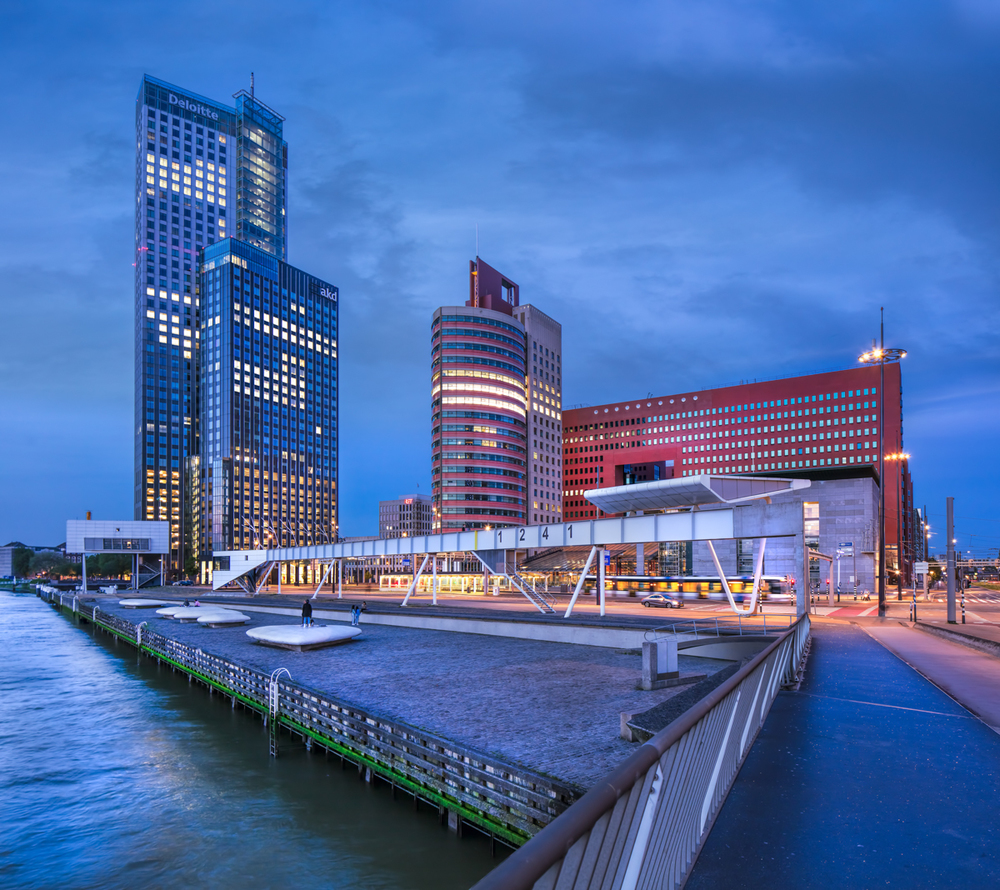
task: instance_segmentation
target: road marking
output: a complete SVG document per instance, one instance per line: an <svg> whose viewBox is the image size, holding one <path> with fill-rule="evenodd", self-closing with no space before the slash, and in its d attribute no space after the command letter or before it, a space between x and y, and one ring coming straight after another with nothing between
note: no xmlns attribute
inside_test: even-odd
<svg viewBox="0 0 1000 890"><path fill-rule="evenodd" d="M870 615L878 610L878 605L869 608L859 613L858 617L865 617Z"/></svg>
<svg viewBox="0 0 1000 890"><path fill-rule="evenodd" d="M970 714L966 715L962 714L950 714L942 712L872 702L857 700L845 699L837 697L808 693L799 691L788 693L794 695L801 695L850 703L893 709L923 713L933 715L963 719L979 719Z"/></svg>

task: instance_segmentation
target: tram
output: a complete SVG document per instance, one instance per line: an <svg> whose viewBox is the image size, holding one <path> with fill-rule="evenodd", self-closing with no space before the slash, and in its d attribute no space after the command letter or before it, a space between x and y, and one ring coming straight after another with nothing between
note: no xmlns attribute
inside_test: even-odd
<svg viewBox="0 0 1000 890"><path fill-rule="evenodd" d="M683 599L694 600L698 599L725 600L725 592L718 576L641 576L619 575L607 577L608 590L642 596L654 593L668 593ZM794 599L792 583L784 576L763 575L760 584L760 597L763 601L780 602L789 602ZM735 602L740 602L749 597L753 587L753 575L726 577Z"/></svg>

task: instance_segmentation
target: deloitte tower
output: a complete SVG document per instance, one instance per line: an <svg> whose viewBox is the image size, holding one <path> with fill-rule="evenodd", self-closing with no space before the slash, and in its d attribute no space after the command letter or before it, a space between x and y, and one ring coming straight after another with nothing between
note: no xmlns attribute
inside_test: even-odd
<svg viewBox="0 0 1000 890"><path fill-rule="evenodd" d="M224 407L239 421L229 435L240 436L243 416L261 417L261 389L243 383L234 391L234 350L261 374L260 287L251 277L238 311L253 312L249 334L229 319L220 318L219 305L209 317L203 295L203 249L222 241L213 254L247 251L285 267L287 147L282 135L283 118L246 91L238 92L232 108L148 76L141 83L136 105L135 328L135 416L134 517L171 521L170 568L174 574L190 572L214 550L225 549L230 542L213 537L207 527L222 509L233 509L231 489L211 485L201 452L207 400L218 414L223 383L228 389ZM327 363L314 372L336 403L336 350L335 346L336 288L325 287L335 297L320 312L327 341ZM322 498L325 516L274 516L273 527L297 530L294 539L312 537L336 525L332 498ZM244 456L246 450L215 434L211 458ZM226 521L229 529L264 527L251 502L250 514ZM333 446L331 494L335 486L335 423L326 422L322 452ZM279 290L268 308L280 321L289 309ZM214 345L211 364L202 362L201 345L208 333ZM241 466L239 474L261 479L263 466ZM312 475L312 449L307 474L305 448L301 476ZM315 355L315 332L307 341L311 360ZM213 431L223 427L212 415ZM280 378L281 353L275 349Z"/></svg>

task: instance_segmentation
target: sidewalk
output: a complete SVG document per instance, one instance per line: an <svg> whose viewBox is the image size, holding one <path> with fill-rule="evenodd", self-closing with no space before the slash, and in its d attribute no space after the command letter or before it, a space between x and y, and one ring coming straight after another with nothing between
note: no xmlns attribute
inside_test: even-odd
<svg viewBox="0 0 1000 890"><path fill-rule="evenodd" d="M691 890L715 888L844 887L966 888L1000 886L1000 736L857 626L815 622L811 652L799 692L780 692L686 885ZM979 654L900 625L878 630L885 639L940 676L947 670L964 695L988 682L980 672Z"/></svg>
<svg viewBox="0 0 1000 890"><path fill-rule="evenodd" d="M1000 647L1000 625L991 623L987 624L979 623L973 624L969 623L965 624L958 623L949 625L946 620L932 621L926 621L920 618L918 624L940 629L956 636L969 638L995 644Z"/></svg>
<svg viewBox="0 0 1000 890"><path fill-rule="evenodd" d="M1000 659L994 655L978 652L958 642L952 642L918 629L887 623L883 625L864 627L867 633L981 719L1000 735Z"/></svg>

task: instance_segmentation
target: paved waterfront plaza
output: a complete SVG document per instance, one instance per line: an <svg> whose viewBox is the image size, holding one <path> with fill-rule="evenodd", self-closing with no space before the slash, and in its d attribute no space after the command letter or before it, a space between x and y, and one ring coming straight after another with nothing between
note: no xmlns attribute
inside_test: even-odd
<svg viewBox="0 0 1000 890"><path fill-rule="evenodd" d="M641 678L641 656L614 649L449 632L367 625L360 640L332 648L300 653L253 645L245 630L263 625L300 624L297 617L253 613L250 625L212 629L118 607L116 599L99 598L100 607L134 623L145 621L151 630L265 672L285 666L295 681L385 717L402 721L503 759L583 787L591 786L636 748L619 737L621 711L644 711L691 687L685 686L648 692L635 689ZM680 671L715 672L731 662L681 656Z"/></svg>

